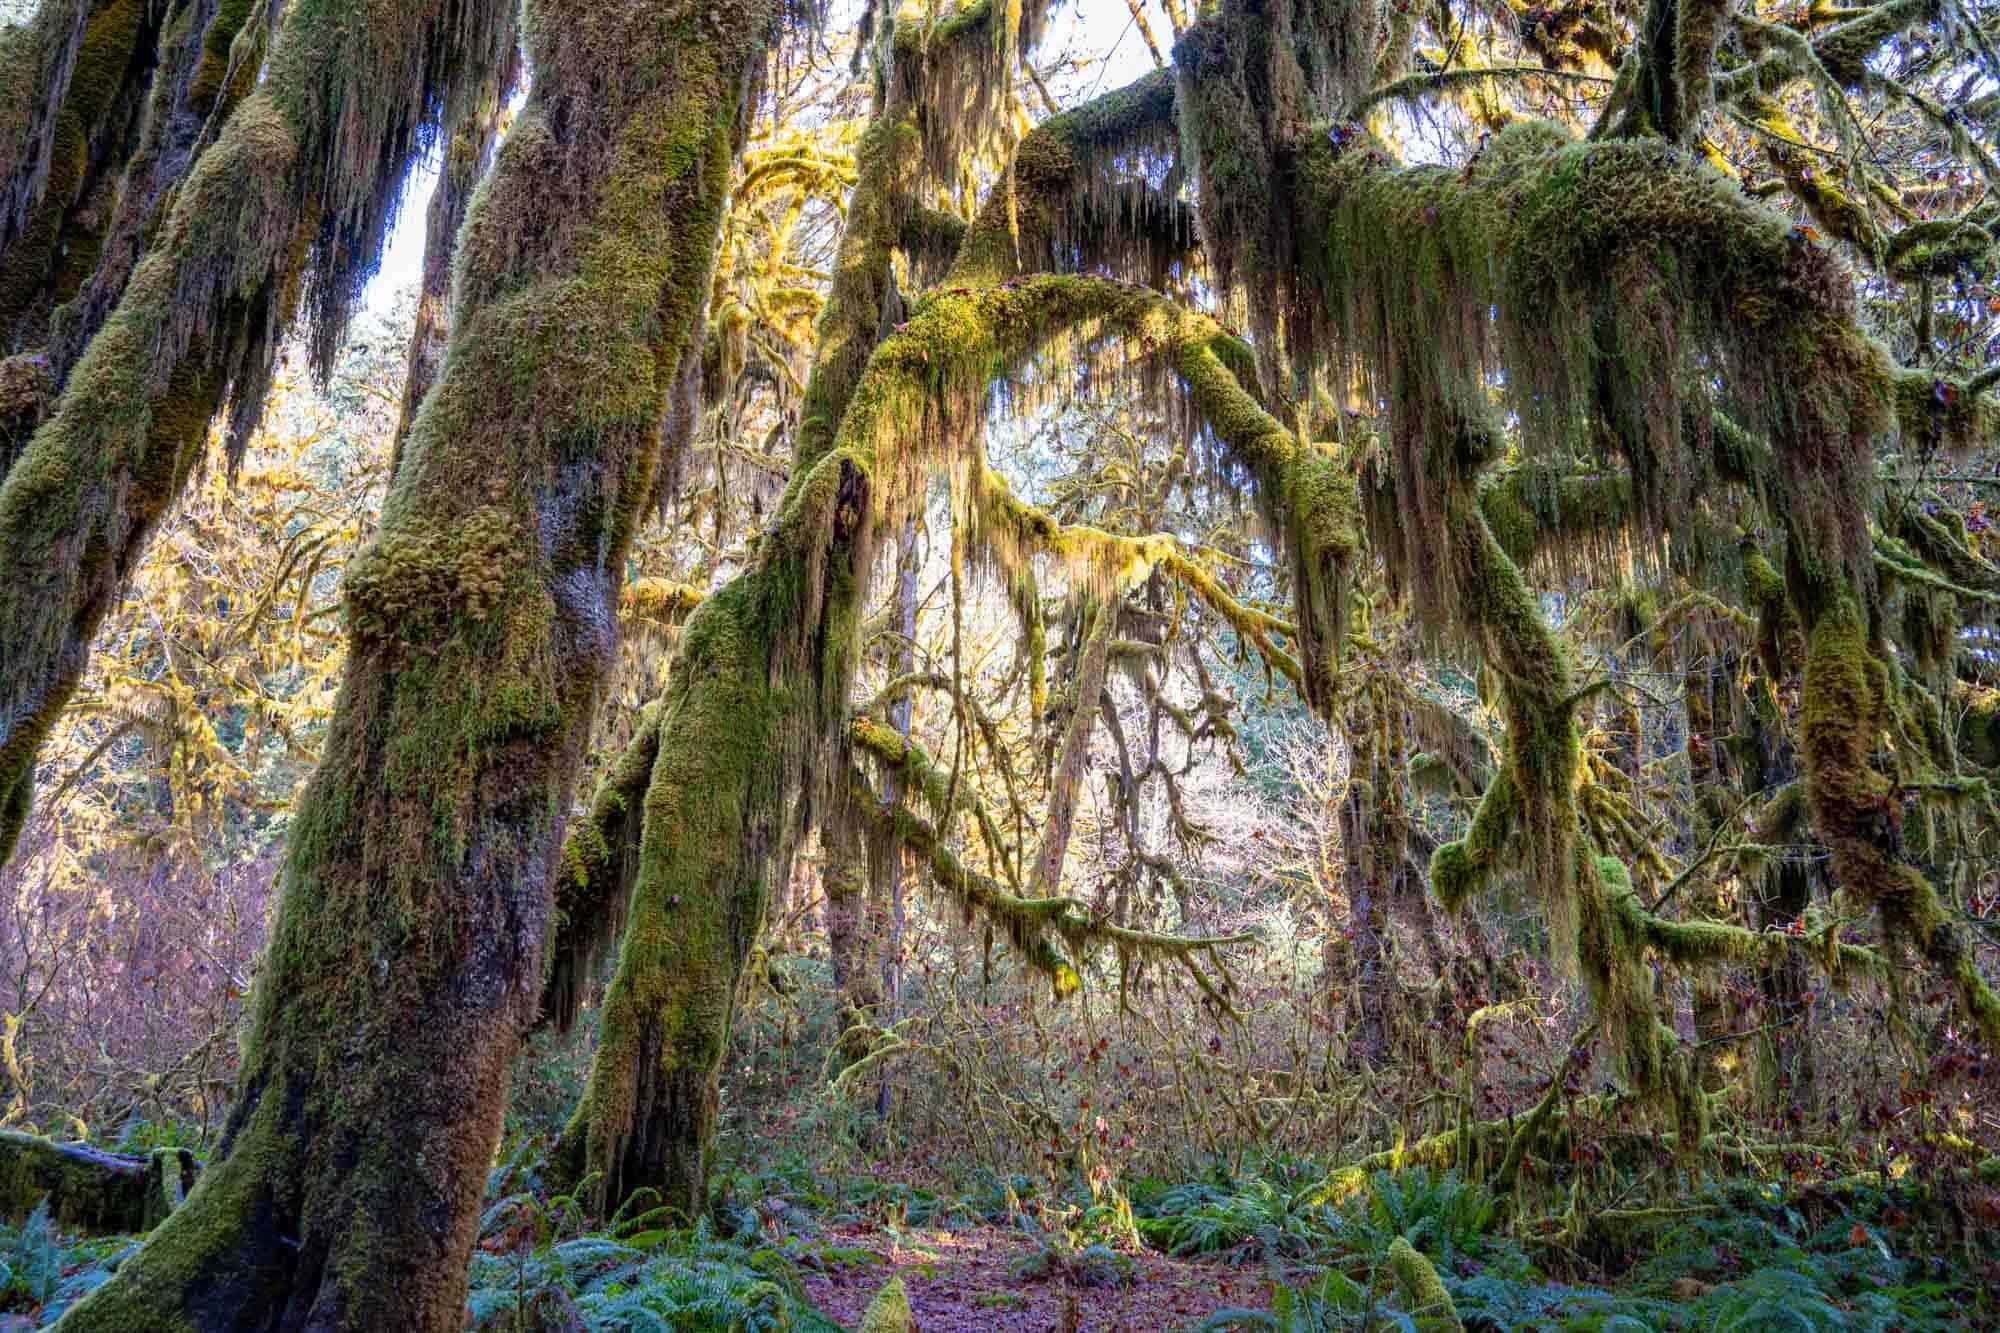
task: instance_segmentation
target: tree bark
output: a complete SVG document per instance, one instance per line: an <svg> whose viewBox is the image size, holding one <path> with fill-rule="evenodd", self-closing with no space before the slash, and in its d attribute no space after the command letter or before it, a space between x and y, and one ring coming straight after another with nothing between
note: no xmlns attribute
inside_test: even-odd
<svg viewBox="0 0 2000 1333"><path fill-rule="evenodd" d="M65 1328L457 1329L462 1327L467 1259L504 1105L508 1065L535 1010L553 915L553 870L592 706L614 658L617 592L633 527L650 491L665 395L707 286L728 178L763 61L772 10L744 5L697 25L671 0L531 10L527 33L537 87L462 232L451 357L414 426L375 540L349 567L344 588L353 649L323 759L295 809L281 904L248 1022L242 1082L217 1155L186 1205L65 1320Z"/></svg>

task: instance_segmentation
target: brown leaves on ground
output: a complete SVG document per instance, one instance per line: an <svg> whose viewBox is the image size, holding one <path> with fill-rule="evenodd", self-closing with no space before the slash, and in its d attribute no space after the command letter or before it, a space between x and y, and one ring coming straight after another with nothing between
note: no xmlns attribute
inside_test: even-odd
<svg viewBox="0 0 2000 1333"><path fill-rule="evenodd" d="M1172 1330L1192 1328L1218 1309L1233 1307L1269 1308L1269 1290L1260 1271L1234 1268L1217 1262L1178 1260L1150 1252L1134 1256L1133 1280L1124 1287L1071 1287L1056 1279L1036 1280L1014 1276L1013 1263L1035 1252L1034 1243L1018 1231L991 1226L959 1231L914 1229L894 1235L869 1226L827 1226L817 1238L821 1250L840 1252L869 1251L883 1262L830 1263L824 1272L804 1271L804 1284L813 1303L828 1316L851 1327L884 1281L899 1274L905 1283L917 1329L924 1333L1113 1333L1120 1330Z"/></svg>

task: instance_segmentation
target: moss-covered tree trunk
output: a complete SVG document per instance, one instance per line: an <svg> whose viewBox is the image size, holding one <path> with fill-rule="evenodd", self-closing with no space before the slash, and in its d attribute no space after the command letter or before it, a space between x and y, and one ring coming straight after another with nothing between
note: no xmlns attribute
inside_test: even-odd
<svg viewBox="0 0 2000 1333"><path fill-rule="evenodd" d="M152 73L161 10L140 0L98 0L91 4L71 59L66 63L60 103L42 110L50 118L46 140L45 168L16 234L0 230L0 352L45 342L50 313L89 277L100 252L120 175ZM56 5L50 19L61 22L63 6Z"/></svg>
<svg viewBox="0 0 2000 1333"><path fill-rule="evenodd" d="M706 289L728 178L762 64L772 11L753 5L718 11L668 0L625 0L589 6L529 7L525 29L537 87L464 226L447 369L416 419L376 538L347 571L346 606L354 644L323 760L296 807L280 908L247 1027L242 1078L218 1154L187 1203L64 1321L76 1329L253 1328L454 1330L462 1327L466 1264L503 1108L508 1064L538 1002L559 842L591 710L614 653L615 609L629 535L651 488L665 396Z"/></svg>
<svg viewBox="0 0 2000 1333"><path fill-rule="evenodd" d="M310 302L316 343L329 357L351 301L381 251L384 227L408 163L438 116L455 114L461 85L492 66L512 37L513 6L501 0L418 0L385 8L350 0L294 0L261 77L173 193L171 212L41 425L0 487L0 794L0 855L10 853L27 807L36 751L82 676L92 637L139 557L146 535L177 495L206 444L209 422L229 394L238 443L260 412L275 347L304 295Z"/></svg>

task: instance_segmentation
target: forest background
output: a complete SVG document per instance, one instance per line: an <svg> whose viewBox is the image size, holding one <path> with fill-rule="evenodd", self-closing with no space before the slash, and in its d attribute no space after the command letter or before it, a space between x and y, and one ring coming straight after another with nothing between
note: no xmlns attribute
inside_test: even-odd
<svg viewBox="0 0 2000 1333"><path fill-rule="evenodd" d="M1669 483L1578 449L1538 454L1515 415L1472 495L1566 671L1579 755L1561 798L1596 855L1571 893L1495 780L1519 773L1520 671L1420 547L1454 531L1400 491L1388 393L1292 373L1327 333L1272 303L1255 252L1276 226L1247 194L1198 197L1171 133L1152 126L1088 163L1141 255L1119 271L1216 315L1240 355L1230 366L1297 440L1324 440L1356 496L1343 546L1302 567L1299 531L1139 357L1079 334L978 391L983 456L917 491L870 587L843 745L862 816L825 821L772 890L732 975L712 1158L631 1202L560 1163L591 1078L619 920L563 955L575 973L512 1069L504 1145L474 1258L469 1320L487 1327L645 1326L633 1310L750 1328L856 1313L895 1266L929 1326L1216 1318L1328 1327L1449 1317L1492 1326L1777 1326L1944 1326L1992 1319L2000 1181L1989 978L2000 974L2000 667L1989 624L2000 586L1989 368L1999 355L1991 7L1883 6L1862 67L1822 52L1803 78L1759 92L1744 60L1868 21L1874 10L1747 6L1721 51L1743 55L1694 146L1714 173L1783 222L1783 246L1838 257L1858 283L1857 320L1894 358L1900 411L1937 418L1871 453L1866 561L1881 584L1868 632L1897 681L1858 766L1888 774L1845 814L1922 874L1960 942L1949 956L1835 860L1851 830L1808 802L1803 671L1824 645L1787 606L1783 494L1727 470ZM0 872L0 1033L8 1127L134 1153L209 1152L228 1115L299 786L320 759L348 655L341 575L372 539L409 413L411 350L439 286L425 276L434 167L410 173L395 240L337 354L284 343L256 432L231 444L224 421L95 635L86 672L40 750L18 848ZM776 51L733 180L699 347L703 382L683 457L623 562L619 653L593 717L573 819L598 828L696 606L750 569L783 507L869 158L864 138L897 47L840 13ZM1616 113L1618 42L1643 16L1574 5L1409 19L1410 64L1384 70L1351 127L1466 182L1536 115L1587 131ZM981 68L983 123L900 222L893 293L873 334L903 331L969 227L1040 186L1008 165L1052 117L1166 69L1198 18L1173 7L1087 6ZM112 1272L119 1247L51 1233L47 1210L11 1232L10 1300L50 1319ZM1576 956L1591 892L1636 907L1618 957ZM1418 307L1413 346L1451 361L1450 309ZM1143 1266L1165 1256L1254 1268L1240 1279ZM497 138L523 103L513 83L488 109ZM1207 1302L1148 1306L1135 1280ZM1440 228L1436 201L1401 214L1417 230Z"/></svg>

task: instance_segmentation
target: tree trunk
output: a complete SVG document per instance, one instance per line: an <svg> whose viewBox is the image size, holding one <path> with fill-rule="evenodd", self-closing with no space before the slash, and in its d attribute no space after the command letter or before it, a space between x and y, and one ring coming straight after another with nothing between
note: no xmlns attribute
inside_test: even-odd
<svg viewBox="0 0 2000 1333"><path fill-rule="evenodd" d="M436 116L455 114L460 79L489 67L512 38L512 6L503 0L414 0L361 23L356 0L293 0L263 76L174 193L172 211L105 324L76 365L51 416L38 430L0 488L0 785L12 808L24 808L37 749L82 677L95 631L120 594L154 523L172 503L206 446L209 422L229 392L239 445L261 409L274 350L304 292L310 295L316 343L331 348L362 278L373 266L404 167ZM18 828L11 816L0 825L8 855Z"/></svg>
<svg viewBox="0 0 2000 1333"><path fill-rule="evenodd" d="M878 969L880 932L869 902L869 860L858 820L838 816L822 823L821 839L825 862L822 874L826 922L833 979L841 1001L838 1019L842 1056L851 1062L866 1054L867 1032L876 1025L881 994Z"/></svg>
<svg viewBox="0 0 2000 1333"><path fill-rule="evenodd" d="M882 898L886 916L880 963L884 1026L891 1026L898 1020L903 978L906 872L904 851L899 843L892 839L879 842L870 858L871 898ZM914 514L905 520L898 545L896 595L898 643L893 669L898 677L908 677L915 671L918 588L917 518ZM914 692L906 690L890 704L889 723L906 743L911 739L914 717ZM891 805L900 805L906 793L901 771L892 771L885 784L885 798ZM877 1119L887 1121L890 1105L889 1072L884 1069L877 1099Z"/></svg>
<svg viewBox="0 0 2000 1333"><path fill-rule="evenodd" d="M1079 627L1078 657L1070 712L1049 781L1049 797L1042 835L1030 865L1028 893L1033 897L1046 897L1059 893L1091 738L1106 677L1110 648L1118 620L1120 598L1113 596L1102 601L1087 622Z"/></svg>
<svg viewBox="0 0 2000 1333"><path fill-rule="evenodd" d="M665 394L705 291L728 178L761 64L771 11L748 5L697 28L668 0L537 10L527 30L537 87L464 228L448 365L416 420L375 541L347 570L345 601L354 647L322 762L295 809L282 901L247 1026L243 1077L217 1156L186 1205L64 1321L67 1328L458 1329L483 1180L499 1135L509 1063L534 1012L552 920L552 871L594 700L614 657L615 605L632 528L650 490Z"/></svg>

